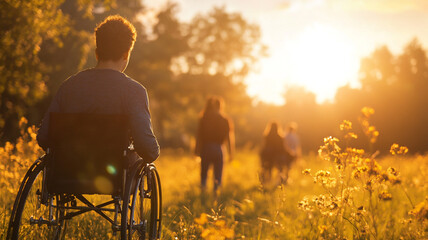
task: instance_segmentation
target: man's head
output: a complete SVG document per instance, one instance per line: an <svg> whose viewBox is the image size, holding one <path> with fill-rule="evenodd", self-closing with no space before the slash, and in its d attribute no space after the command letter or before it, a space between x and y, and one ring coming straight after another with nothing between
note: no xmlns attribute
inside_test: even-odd
<svg viewBox="0 0 428 240"><path fill-rule="evenodd" d="M296 132L298 127L297 123L295 122L290 122L288 125L288 131L291 132Z"/></svg>
<svg viewBox="0 0 428 240"><path fill-rule="evenodd" d="M212 96L207 99L207 100L204 112L222 112L223 108L224 102L222 98L217 96Z"/></svg>
<svg viewBox="0 0 428 240"><path fill-rule="evenodd" d="M108 17L101 23L97 26L95 30L96 44L96 53L98 61L106 62L111 61L113 62L124 61L128 62L129 56L134 44L136 37L136 32L135 28L129 21L122 17L118 15Z"/></svg>

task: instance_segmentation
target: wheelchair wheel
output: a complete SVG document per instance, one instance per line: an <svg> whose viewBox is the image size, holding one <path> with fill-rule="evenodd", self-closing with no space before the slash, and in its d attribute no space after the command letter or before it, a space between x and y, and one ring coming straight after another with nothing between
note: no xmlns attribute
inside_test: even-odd
<svg viewBox="0 0 428 240"><path fill-rule="evenodd" d="M57 206L63 205L60 201L59 196L51 197L42 196L46 190L43 186L44 170L47 162L39 159L28 171L21 185L20 190L14 204L7 234L7 239L61 239L64 235L66 225L64 220L65 210L58 207ZM56 207L54 204L54 198L56 200Z"/></svg>
<svg viewBox="0 0 428 240"><path fill-rule="evenodd" d="M161 216L161 193L159 177L154 166L152 165L148 165L138 174L130 191L128 207L129 217L127 217L126 232L126 238L121 238L130 240L133 239L147 239L151 240L160 238Z"/></svg>

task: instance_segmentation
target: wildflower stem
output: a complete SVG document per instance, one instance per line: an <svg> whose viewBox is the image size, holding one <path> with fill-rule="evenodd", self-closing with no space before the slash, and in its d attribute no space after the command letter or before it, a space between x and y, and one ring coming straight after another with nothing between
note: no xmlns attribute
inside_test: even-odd
<svg viewBox="0 0 428 240"><path fill-rule="evenodd" d="M258 235L257 239L260 240L261 239L262 229L262 224L264 223L260 222L258 231Z"/></svg>
<svg viewBox="0 0 428 240"><path fill-rule="evenodd" d="M331 189L329 189L323 184L322 183L323 188L337 201L338 201L338 200L335 194L334 194L329 190Z"/></svg>
<svg viewBox="0 0 428 240"><path fill-rule="evenodd" d="M376 234L375 232L374 234L371 228L369 228L370 235L371 233L375 239L377 239ZM362 218L367 225L370 225L369 221L366 219L367 218L363 216Z"/></svg>
<svg viewBox="0 0 428 240"><path fill-rule="evenodd" d="M358 240L360 237L360 235L359 230L356 225L347 218L348 217L342 216L342 218L349 222L355 229L357 231L358 235Z"/></svg>
<svg viewBox="0 0 428 240"><path fill-rule="evenodd" d="M412 206L412 208L415 208L415 206L412 201L410 197L407 192L407 191L402 184L401 187L407 198Z"/></svg>
<svg viewBox="0 0 428 240"><path fill-rule="evenodd" d="M372 197L373 193L371 189L369 192L369 204L371 217L372 223L374 230L374 236L376 240L377 238L377 226L375 218L374 207L373 208Z"/></svg>

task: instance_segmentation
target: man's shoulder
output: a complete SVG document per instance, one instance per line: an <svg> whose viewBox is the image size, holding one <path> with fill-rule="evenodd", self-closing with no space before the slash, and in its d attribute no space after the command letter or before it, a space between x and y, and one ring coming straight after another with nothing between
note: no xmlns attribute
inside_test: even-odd
<svg viewBox="0 0 428 240"><path fill-rule="evenodd" d="M123 74L123 75L130 86L131 87L138 88L143 90L146 91L146 88L139 82L130 77L125 74Z"/></svg>
<svg viewBox="0 0 428 240"><path fill-rule="evenodd" d="M130 77L125 74L123 74L125 78L124 81L125 89L126 87L127 96L132 99L132 98L139 99L134 97L141 96L146 96L147 98L147 91L145 87L139 82Z"/></svg>
<svg viewBox="0 0 428 240"><path fill-rule="evenodd" d="M133 88L140 89L144 89L145 91L145 88L141 83L137 81L125 74L121 72L115 70L109 69L103 69L89 68L76 73L72 75L64 81L64 83L78 81L84 79L98 78L105 79L109 79L115 81L120 81L120 84Z"/></svg>

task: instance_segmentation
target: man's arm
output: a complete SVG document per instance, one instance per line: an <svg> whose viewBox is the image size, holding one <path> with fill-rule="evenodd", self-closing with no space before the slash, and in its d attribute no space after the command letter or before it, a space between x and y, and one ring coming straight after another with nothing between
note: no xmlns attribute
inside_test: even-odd
<svg viewBox="0 0 428 240"><path fill-rule="evenodd" d="M143 86L139 85L131 92L131 95L129 97L129 111L130 117L131 135L134 141L134 147L138 154L143 158L145 162L152 162L158 158L160 149L156 138L153 132L150 113L149 108L147 91Z"/></svg>
<svg viewBox="0 0 428 240"><path fill-rule="evenodd" d="M53 112L59 112L60 108L60 102L59 104L60 95L60 91L58 91L58 92L53 99L47 111L44 116L37 134L37 140L39 145L42 149L46 151L46 150L49 146L48 145L48 138L50 119L50 113Z"/></svg>

